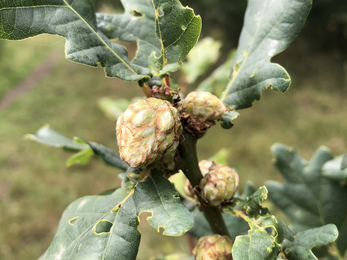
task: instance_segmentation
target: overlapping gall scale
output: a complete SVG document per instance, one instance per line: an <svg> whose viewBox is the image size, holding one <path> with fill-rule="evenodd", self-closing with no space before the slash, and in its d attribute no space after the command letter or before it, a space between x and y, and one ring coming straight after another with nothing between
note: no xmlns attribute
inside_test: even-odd
<svg viewBox="0 0 347 260"><path fill-rule="evenodd" d="M219 98L212 94L208 92L190 92L187 96L182 103L182 107L183 111L188 113L203 121L207 120L211 121L220 119L227 110L226 106L223 103Z"/></svg>
<svg viewBox="0 0 347 260"><path fill-rule="evenodd" d="M168 101L154 98L149 98L147 99L138 101L130 105L128 109L120 116L117 122L116 131L118 143L121 159L127 163L131 167L137 167L142 168L162 158L175 151L179 143L179 139L182 129L178 112Z"/></svg>
<svg viewBox="0 0 347 260"><path fill-rule="evenodd" d="M233 260L232 253L233 241L227 236L222 236L217 234L213 234L215 235L201 237L198 242L195 248L193 249L193 253L196 260Z"/></svg>
<svg viewBox="0 0 347 260"><path fill-rule="evenodd" d="M201 192L200 194L203 200L207 203L213 206L218 206L232 198L238 187L239 181L239 177L237 173L232 169L230 167L221 165L217 163L210 161L200 161L199 166L204 176L200 182L199 187Z"/></svg>

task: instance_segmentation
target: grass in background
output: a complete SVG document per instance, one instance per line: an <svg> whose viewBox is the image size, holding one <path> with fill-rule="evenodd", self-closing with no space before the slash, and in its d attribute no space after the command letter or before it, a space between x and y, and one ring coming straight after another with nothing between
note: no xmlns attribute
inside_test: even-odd
<svg viewBox="0 0 347 260"><path fill-rule="evenodd" d="M20 41L10 41L0 40L0 100L6 92L13 88L32 72L36 67L40 65L46 56L59 45L62 46L64 39L60 37L55 37L53 38L49 35L44 35L38 39L34 38L24 44Z"/></svg>
<svg viewBox="0 0 347 260"><path fill-rule="evenodd" d="M61 49L61 58L50 75L46 75L31 90L14 102L0 114L0 254L0 259L13 260L37 259L49 245L56 231L61 214L70 203L81 196L100 193L105 190L119 186L120 182L117 169L106 166L102 161L94 160L85 166L73 166L67 169L64 162L71 155L61 150L23 140L25 133L34 133L47 122L59 132L69 137L78 136L90 141L98 142L116 151L115 123L107 119L96 106L98 98L106 96L114 98L141 96L142 93L136 83L125 83L117 79L105 78L103 70L80 65L64 60L63 38L42 36L21 42L6 42L0 64L0 95L13 88L35 69L53 49ZM325 145L331 148L335 155L345 153L347 149L346 95L316 85L311 86L307 78L304 85L293 76L293 85L285 95L269 91L264 92L261 102L255 102L252 108L240 111L241 115L235 122L234 128L228 131L218 126L213 127L198 144L200 160L208 158L224 147L230 150L229 166L236 168L240 176L242 185L249 179L259 186L269 179L281 179L271 163L272 158L270 147L274 142L281 142L297 149L308 160L320 145ZM170 254L176 251L187 252L187 239L163 237L150 227L142 215L141 220L142 239L138 260L148 260L152 255ZM329 77L329 67L323 72Z"/></svg>

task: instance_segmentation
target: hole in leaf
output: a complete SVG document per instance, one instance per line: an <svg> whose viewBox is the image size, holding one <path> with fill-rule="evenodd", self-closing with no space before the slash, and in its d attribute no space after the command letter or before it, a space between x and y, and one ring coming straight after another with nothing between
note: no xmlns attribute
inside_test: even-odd
<svg viewBox="0 0 347 260"><path fill-rule="evenodd" d="M187 28L185 25L182 25L181 28L184 32Z"/></svg>
<svg viewBox="0 0 347 260"><path fill-rule="evenodd" d="M132 10L132 15L136 17L143 17L144 15L140 12L139 12L136 10Z"/></svg>
<svg viewBox="0 0 347 260"><path fill-rule="evenodd" d="M145 212L141 212L139 216L139 220L140 224L139 223L138 229L143 233L147 232L147 231L150 227L149 222L148 224L148 220L152 217L152 212L147 212L143 211Z"/></svg>
<svg viewBox="0 0 347 260"><path fill-rule="evenodd" d="M275 228L273 227L266 227L265 230L268 234L274 237L277 237L277 232Z"/></svg>
<svg viewBox="0 0 347 260"><path fill-rule="evenodd" d="M165 228L163 227L159 227L158 232L159 234L163 234L165 230Z"/></svg>
<svg viewBox="0 0 347 260"><path fill-rule="evenodd" d="M110 232L111 229L113 225L114 224L107 220L101 220L95 225L94 232L95 233L98 235L103 234L101 233L106 233Z"/></svg>
<svg viewBox="0 0 347 260"><path fill-rule="evenodd" d="M77 223L77 221L78 217L75 217L71 219L67 222L71 225L73 225Z"/></svg>
<svg viewBox="0 0 347 260"><path fill-rule="evenodd" d="M159 14L159 16L163 16L164 14L164 12L160 7L158 12Z"/></svg>

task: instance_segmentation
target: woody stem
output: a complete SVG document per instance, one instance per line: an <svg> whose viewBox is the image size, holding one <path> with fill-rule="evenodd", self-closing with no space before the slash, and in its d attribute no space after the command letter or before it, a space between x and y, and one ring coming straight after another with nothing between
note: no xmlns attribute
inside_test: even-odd
<svg viewBox="0 0 347 260"><path fill-rule="evenodd" d="M199 168L197 155L196 150L196 146L197 140L192 138L189 133L184 130L183 134L186 140L179 145L180 157L180 163L181 169L184 173L190 182L193 187L197 186L200 182L203 177ZM220 210L216 207L205 205L205 203L200 196L198 196L202 211L205 217L209 223L213 232L220 235L226 235L230 237L229 233L221 214Z"/></svg>

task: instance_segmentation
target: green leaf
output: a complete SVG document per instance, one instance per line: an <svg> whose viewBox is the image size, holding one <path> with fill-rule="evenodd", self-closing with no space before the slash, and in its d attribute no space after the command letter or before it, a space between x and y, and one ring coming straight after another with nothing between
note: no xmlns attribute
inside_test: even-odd
<svg viewBox="0 0 347 260"><path fill-rule="evenodd" d="M110 195L96 196L87 196L79 199L71 204L65 211L62 218L56 235L52 243L44 256L44 260L57 259L98 259L121 259L128 260L135 259L140 241L140 233L137 228L139 215L143 212L148 212L153 213L151 217L147 218L149 224L159 232L160 228L164 229L163 235L176 236L184 234L193 224L193 219L189 211L183 206L177 193L170 182L163 177L163 173L154 169L150 175L143 181L136 184L133 188L128 191L120 188Z"/></svg>
<svg viewBox="0 0 347 260"><path fill-rule="evenodd" d="M243 219L247 222L250 228L247 235L240 235L236 237L232 252L234 259L255 259L276 259L281 249L281 244L285 238L292 241L294 240L290 230L283 222L273 215L269 214L267 210L263 210L265 214L260 216L260 215L255 218L244 214L244 212L239 210L237 204L223 207L223 212Z"/></svg>
<svg viewBox="0 0 347 260"><path fill-rule="evenodd" d="M347 248L347 227L346 223L347 213L347 207L345 206L347 195L347 187L342 185L337 181L332 180L325 177L323 169L327 162L331 161L333 157L329 150L324 147L319 148L309 163L301 157L292 149L280 144L276 144L272 146L272 151L275 157L275 165L278 169L284 178L284 183L271 181L266 183L269 193L269 197L288 217L291 223L290 227L294 234L312 228L319 227L328 223L335 224L339 229L340 236L335 243L342 256Z"/></svg>
<svg viewBox="0 0 347 260"><path fill-rule="evenodd" d="M312 0L278 0L275 5L274 2L266 0L262 1L254 0L249 0L245 16L244 26L240 36L238 49L233 62L230 80L225 90L221 96L221 100L230 107L236 109L251 107L254 100L259 100L263 91L270 87L276 91L285 92L290 85L291 81L289 76L285 69L279 65L270 62L271 58L286 49L299 33L308 15L312 4Z"/></svg>
<svg viewBox="0 0 347 260"><path fill-rule="evenodd" d="M281 250L280 241L283 237L284 233L281 227L282 223L278 223L275 217L268 214L264 217L260 217L256 220L243 214L243 212L235 208L235 206L227 206L223 208L223 212L227 213L234 216L241 217L246 221L247 221L250 228L247 235L237 236L234 243L232 253L233 259L238 260L254 260L261 259L268 260L277 259L278 254ZM281 229L281 234L277 231ZM281 237L279 239L279 233Z"/></svg>
<svg viewBox="0 0 347 260"><path fill-rule="evenodd" d="M26 139L34 141L50 146L76 151L81 151L68 159L67 164L68 167L72 165L77 163L84 164L88 163L94 154L100 157L106 164L125 170L129 167L121 160L119 155L114 152L110 149L102 145L93 142L89 143L80 138L75 138L74 141L71 140L55 131L55 130L48 125L46 125L39 129L35 135L29 134L25 135Z"/></svg>
<svg viewBox="0 0 347 260"><path fill-rule="evenodd" d="M262 204L267 198L268 191L265 186L261 186L256 192L251 195L247 197L246 201L242 206L243 209L246 210L246 214L252 217L256 217L255 218L261 214L265 213L267 212L263 212Z"/></svg>
<svg viewBox="0 0 347 260"><path fill-rule="evenodd" d="M94 155L94 151L89 147L87 149L83 150L78 153L77 153L69 158L66 163L66 166L69 167L75 164L81 164L83 165L88 163Z"/></svg>
<svg viewBox="0 0 347 260"><path fill-rule="evenodd" d="M106 190L100 193L99 195L101 195L105 196L106 195L110 195L114 193L119 187L115 188L114 188Z"/></svg>
<svg viewBox="0 0 347 260"><path fill-rule="evenodd" d="M95 155L97 155L107 164L111 166L116 167L123 170L127 170L128 166L127 164L120 159L120 156L110 149L100 144L99 144L92 142L90 143L88 143L88 144L93 151Z"/></svg>
<svg viewBox="0 0 347 260"><path fill-rule="evenodd" d="M193 218L187 208L185 208L181 202L178 192L175 189L172 183L163 177L163 172L156 170L152 170L151 175L145 179L145 181L141 182L135 187L134 198L138 214L142 212L151 212L152 216L147 219L150 225L159 232L161 227L164 229L163 234L170 236L179 236L185 233L193 226L194 222Z"/></svg>
<svg viewBox="0 0 347 260"><path fill-rule="evenodd" d="M238 236L235 241L233 247L232 251L233 259L238 260L257 260L261 259L266 260L270 260L277 259L277 255L281 252L281 248L278 244L274 242L274 238L265 232L257 229L252 229L247 236Z"/></svg>
<svg viewBox="0 0 347 260"><path fill-rule="evenodd" d="M46 145L75 151L84 150L88 148L88 145L82 145L75 142L62 135L57 132L51 127L49 125L45 125L37 131L35 135L31 134L29 134L25 135L25 139L38 142Z"/></svg>
<svg viewBox="0 0 347 260"><path fill-rule="evenodd" d="M138 0L123 0L122 2L125 9L124 14L115 15L103 14L97 14L98 27L108 38L113 39L117 38L123 41L138 41L138 50L137 55L132 63L144 67L149 67L151 72L154 76L163 77L169 73L177 70L197 41L200 34L201 26L201 17L195 16L193 10L187 7L183 7L178 0L154 0L145 2Z"/></svg>
<svg viewBox="0 0 347 260"><path fill-rule="evenodd" d="M269 259L277 259L278 255L281 251L281 243L286 239L292 241L294 240L292 233L286 224L270 212L267 208L263 208L262 203L267 199L267 190L265 187L261 187L255 192L251 194L253 187L248 184L249 189L245 189L247 193L240 198L235 197L234 202L223 206L222 211L235 217L242 218L250 227L247 234L236 237L232 252L234 260Z"/></svg>
<svg viewBox="0 0 347 260"><path fill-rule="evenodd" d="M339 181L346 181L347 179L347 169L341 170L341 165L343 160L343 156L339 156L325 163L323 167L323 176L332 180Z"/></svg>
<svg viewBox="0 0 347 260"><path fill-rule="evenodd" d="M170 72L176 71L180 68L180 64L185 60L190 50L194 47L198 40L200 34L202 22L200 16L196 16L191 8L185 7L177 0L152 0L155 10L155 28L156 36L159 40L161 44L161 53L152 53L149 60L149 66L152 74L159 77L163 77Z"/></svg>
<svg viewBox="0 0 347 260"><path fill-rule="evenodd" d="M294 239L294 238L291 231L287 225L280 219L274 215L268 214L265 215L257 219L257 225L258 225L266 230L270 235L274 237L276 242L278 243L282 243L284 239L291 241L295 240Z"/></svg>
<svg viewBox="0 0 347 260"><path fill-rule="evenodd" d="M62 36L66 38L66 58L72 61L96 67L100 64L105 68L106 75L110 77L118 77L127 81L150 80L148 68L137 65L129 61L126 49L121 45L111 42L97 26L94 4L93 0L76 1L74 0L48 0L44 1L34 0L28 0L26 1L2 1L0 4L0 38L11 40L19 40L39 35L44 33L58 35Z"/></svg>
<svg viewBox="0 0 347 260"><path fill-rule="evenodd" d="M341 164L341 170L346 169L347 167L347 152L343 157Z"/></svg>
<svg viewBox="0 0 347 260"><path fill-rule="evenodd" d="M182 70L186 77L186 81L189 85L195 82L197 78L207 71L207 69L217 61L219 57L219 50L221 47L221 42L217 41L210 37L206 37L198 42L196 45L188 55L187 60L182 66Z"/></svg>
<svg viewBox="0 0 347 260"><path fill-rule="evenodd" d="M230 111L228 112L227 112L223 115L221 119L222 123L223 124L221 124L224 129L230 129L233 125L233 121L238 118L239 114L239 113L234 111Z"/></svg>
<svg viewBox="0 0 347 260"><path fill-rule="evenodd" d="M119 189L111 195L101 196L87 196L79 199L72 203L65 211L60 222L58 230L52 242L43 259L45 260L66 259L114 259L127 260L136 259L138 249L141 235L137 228L138 224L138 220L134 203L133 198L122 189Z"/></svg>
<svg viewBox="0 0 347 260"><path fill-rule="evenodd" d="M161 42L156 38L155 29L155 12L152 1L130 0L121 0L122 4L124 7L124 14L107 14L99 13L96 15L97 19L98 27L109 39L118 39L122 41L129 42L137 41L138 49L136 57L133 61L133 63L143 67L148 67L148 58L153 52L160 53L161 49Z"/></svg>
<svg viewBox="0 0 347 260"><path fill-rule="evenodd" d="M338 231L335 225L330 224L321 227L307 230L299 233L295 236L295 240L292 242L286 240L283 244L283 250L288 260L313 260L318 259L311 251L312 248L318 246L326 245L333 242L337 239L338 235Z"/></svg>

